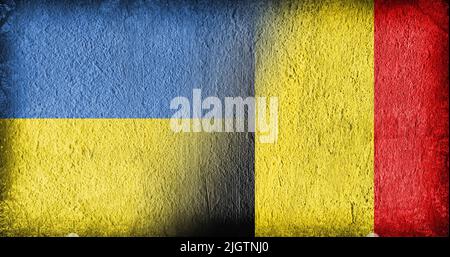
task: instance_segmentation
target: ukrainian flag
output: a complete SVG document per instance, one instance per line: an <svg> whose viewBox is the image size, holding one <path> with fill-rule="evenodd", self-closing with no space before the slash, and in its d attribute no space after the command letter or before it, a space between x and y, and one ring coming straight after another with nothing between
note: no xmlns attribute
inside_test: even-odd
<svg viewBox="0 0 450 257"><path fill-rule="evenodd" d="M169 236L192 235L319 236L364 236L373 233L383 236L448 236L448 3L441 1L326 0L196 1L35 1L29 0L0 3L0 236L63 236L73 233L83 236ZM261 133L174 133L170 128L170 101L177 96L191 97L193 88L201 88L204 97L251 96L279 97L278 140L271 145L258 142Z"/></svg>
<svg viewBox="0 0 450 257"><path fill-rule="evenodd" d="M253 95L253 56L250 50L253 35L252 14L244 4L201 3L169 1L165 2L150 1L139 4L108 1L98 3L63 1L25 1L11 6L2 28L2 68L5 68L1 91L4 95L1 114L1 233L5 235L44 236L62 236L73 233L83 236L161 236L184 235L252 235L254 231L253 137L249 134L174 133L170 128L170 101L177 96L191 96L193 88L202 88L203 94L221 97Z"/></svg>

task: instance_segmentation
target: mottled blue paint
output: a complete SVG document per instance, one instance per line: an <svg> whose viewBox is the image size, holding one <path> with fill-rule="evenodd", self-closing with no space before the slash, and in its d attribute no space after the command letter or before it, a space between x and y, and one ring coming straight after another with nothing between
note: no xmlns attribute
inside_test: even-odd
<svg viewBox="0 0 450 257"><path fill-rule="evenodd" d="M84 1L75 4L70 1L27 1L16 5L1 28L1 56L0 117L5 118L168 118L175 112L169 109L170 100L177 96L192 96L192 88L201 88L204 95L225 96L248 96L254 94L254 55L253 50L255 14L257 7L248 1Z"/></svg>

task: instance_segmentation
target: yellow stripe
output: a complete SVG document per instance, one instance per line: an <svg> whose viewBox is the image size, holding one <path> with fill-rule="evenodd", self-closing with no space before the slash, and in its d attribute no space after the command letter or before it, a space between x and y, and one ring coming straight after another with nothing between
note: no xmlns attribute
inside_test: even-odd
<svg viewBox="0 0 450 257"><path fill-rule="evenodd" d="M169 120L119 119L9 119L0 121L0 155L2 159L0 173L2 189L0 203L0 232L5 235L39 235L62 236L73 232L81 236L92 235L109 236L176 235L183 231L188 233L211 215L205 200L205 189L208 172L213 172L219 164L213 162L220 158L219 153L214 152L214 146L230 144L229 140L216 134L184 133L174 134L169 127ZM203 161L200 156L208 156ZM214 193L214 187L210 191Z"/></svg>
<svg viewBox="0 0 450 257"><path fill-rule="evenodd" d="M261 37L257 42L256 94L262 96L279 96L279 138L277 144L260 144L256 135L255 171L256 175L256 236L305 236L366 235L373 230L374 209L373 202L373 110L374 106L373 91L374 82L373 47L373 3L369 1L305 1L301 3L286 1L270 7L257 26Z"/></svg>

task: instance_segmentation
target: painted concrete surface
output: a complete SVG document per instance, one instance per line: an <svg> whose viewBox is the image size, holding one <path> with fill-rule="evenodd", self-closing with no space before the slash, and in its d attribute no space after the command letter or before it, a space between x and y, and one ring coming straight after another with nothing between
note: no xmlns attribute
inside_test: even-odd
<svg viewBox="0 0 450 257"><path fill-rule="evenodd" d="M306 1L301 4L287 1L267 6L268 13L260 20L259 29L262 34L257 46L257 59L255 85L257 95L272 95L280 97L279 140L276 144L256 144L255 153L256 236L364 236L373 231L373 36L373 1L349 1L345 3L337 1Z"/></svg>
<svg viewBox="0 0 450 257"><path fill-rule="evenodd" d="M119 119L15 119L0 121L2 140L0 144L2 193L0 227L1 234L11 236L63 236L73 232L81 236L168 236L199 235L253 235L253 138L247 133L229 134L183 133L175 134L168 129L169 120Z"/></svg>
<svg viewBox="0 0 450 257"><path fill-rule="evenodd" d="M448 236L448 5L445 1L402 1L338 0L180 1L9 1L0 3L0 235L101 236L243 235L272 236ZM191 96L193 88L201 88L204 96L279 96L279 137L275 144L254 143L261 133L173 133L170 129L170 100L176 96Z"/></svg>
<svg viewBox="0 0 450 257"><path fill-rule="evenodd" d="M3 67L7 72L2 84L0 117L13 118L169 118L172 113L168 105L175 96L192 96L192 88L201 88L205 95L224 97L253 95L254 58L253 51L253 21L256 8L248 1L237 2L213 1L25 1L16 3L2 29Z"/></svg>
<svg viewBox="0 0 450 257"><path fill-rule="evenodd" d="M375 201L375 232L381 236L448 236L449 231L448 222L449 215L448 204L449 182L448 177L449 165L448 84L448 5L442 1L418 1L414 3L403 1L393 4L388 1L377 1L375 7L375 75Z"/></svg>
<svg viewBox="0 0 450 257"><path fill-rule="evenodd" d="M8 5L2 4L1 42L0 135L1 177L0 235L42 235L59 236L71 233L86 236L249 235L254 233L253 135L249 133L229 134L173 134L168 123L172 113L169 107L169 101L177 95L189 97L193 88L201 88L204 96L244 96L253 94L252 12L248 2L180 1L80 1L10 1Z"/></svg>

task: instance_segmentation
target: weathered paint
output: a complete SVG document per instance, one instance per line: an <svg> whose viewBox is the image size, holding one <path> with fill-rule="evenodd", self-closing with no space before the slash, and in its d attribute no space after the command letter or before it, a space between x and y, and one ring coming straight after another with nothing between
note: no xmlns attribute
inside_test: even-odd
<svg viewBox="0 0 450 257"><path fill-rule="evenodd" d="M2 197L0 203L0 232L5 235L60 236L73 233L83 236L153 236L196 235L253 235L253 143L251 135L244 133L237 134L173 133L169 128L169 120L125 119L1 119L0 132L2 136L0 143Z"/></svg>
<svg viewBox="0 0 450 257"><path fill-rule="evenodd" d="M189 1L38 1L18 1L2 28L2 55L5 71L0 92L4 94L0 108L0 117L13 118L170 118L172 113L168 105L175 96L191 97L193 88L201 88L205 95L222 97L253 95L254 60L253 49L253 14L256 9L249 1L201 1L197 2Z"/></svg>
<svg viewBox="0 0 450 257"><path fill-rule="evenodd" d="M380 0L375 3L375 232L381 236L448 236L448 193L449 187L448 172L449 168L448 133L448 53L448 4L443 1L399 1L393 2Z"/></svg>
<svg viewBox="0 0 450 257"><path fill-rule="evenodd" d="M443 1L339 1L335 0L181 1L10 1L0 3L0 216L0 235L101 235L105 236L198 235L251 235L254 231L261 236L442 236L448 234L448 4ZM177 95L190 97L193 88L201 88L204 96L279 96L279 140L275 145L254 143L253 134L174 134L169 130L170 100ZM256 165L256 186L252 176Z"/></svg>
<svg viewBox="0 0 450 257"><path fill-rule="evenodd" d="M373 1L367 1L283 1L266 7L267 13L261 18L258 33L262 33L257 45L255 87L257 95L278 96L280 104L279 117L279 141L275 144L260 144L256 140L255 159L255 208L256 236L364 236L373 231L373 104Z"/></svg>
<svg viewBox="0 0 450 257"><path fill-rule="evenodd" d="M174 111L169 108L170 100L177 96L191 97L193 88L201 88L205 96L240 96L253 95L253 8L251 2L183 1L10 1L0 4L0 117L1 159L0 168L0 235L63 235L74 233L81 235L252 235L254 231L253 134L175 134L170 130L169 119ZM162 118L136 120L131 118Z"/></svg>

